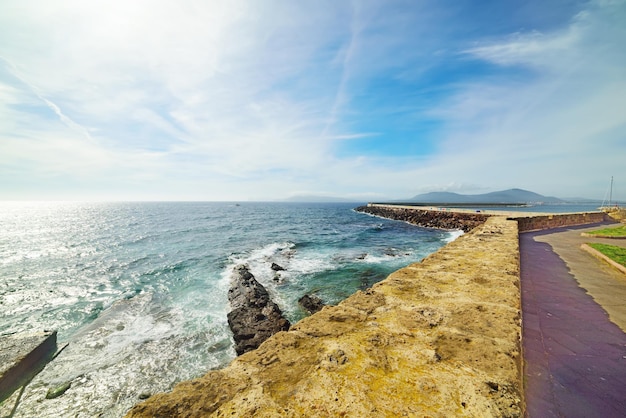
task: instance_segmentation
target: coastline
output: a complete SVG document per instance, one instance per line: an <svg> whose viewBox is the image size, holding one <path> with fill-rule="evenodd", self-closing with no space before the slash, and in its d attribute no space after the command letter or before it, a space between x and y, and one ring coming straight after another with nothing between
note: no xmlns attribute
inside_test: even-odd
<svg viewBox="0 0 626 418"><path fill-rule="evenodd" d="M217 367L194 367L183 366L184 370L191 372L191 376L172 379L168 385L159 387L154 387L153 371L164 375L170 368L180 364L179 360L185 351L178 349L182 346L172 346L169 338L165 340L156 340L142 346L152 347L158 355L159 363L158 367L151 369L142 367L141 373L135 374L138 384L132 388L123 381L116 378L119 376L122 380L127 375L132 377L133 369L133 363L124 362L116 363L114 374L110 373L113 368L106 368L109 376L117 375L114 379L108 378L95 380L103 375L88 373L85 378L82 374L73 382L71 389L62 396L52 400L41 401L48 388L56 385L56 379L65 371L72 374L85 369L77 364L76 358L71 351L66 350L59 358L65 357L71 361L53 363L46 367L42 376L37 378L30 387L31 391L25 394L30 395L22 399L22 411L29 411L23 416L58 416L61 409L67 412L60 415L67 415L73 409L75 413L91 415L98 415L104 412L95 412L90 414L86 411L104 411L105 416L121 416L129 411L131 407L137 403L138 399L145 399L160 392L171 390L174 383L196 378L210 370L217 370ZM595 298L606 312L600 310L597 319L601 319L607 312L612 321L619 325L619 318L625 318L623 307L623 295L620 300L619 293L615 291L615 279L599 277L600 270L614 272L612 267L594 258L580 249L580 243L573 246L570 238L562 242L561 236L571 236L577 241L582 240L588 242L589 238L582 238L580 232L589 229L596 229L601 225L597 223L592 224L588 222L601 213L588 213L594 215L590 218L587 213L577 212L567 213L561 212L548 215L537 215L533 218L515 218L506 216L508 220L517 221L518 234L520 245L520 256L526 262L521 264L522 287L524 291L524 268L532 270L539 278L540 282L544 281L541 275L546 273L551 274L554 263L550 264L544 263L543 256L547 253L542 249L538 254L533 254L531 258L525 257L520 244L525 237L533 236L537 241L546 239L558 254L566 263L571 272L580 285L582 290ZM348 217L357 220L352 224L359 225L367 224L373 226L366 230L367 234L363 238L367 239L367 243L376 243L383 246L396 241L401 245L418 240L420 243L425 236L428 243L428 237L433 237L442 241L451 242L447 239L441 239L447 236L452 237L464 233L460 230L444 232L440 229L429 231L424 228L414 228L404 224L409 222L400 218L400 222L386 222L373 220L374 214L369 220L362 217L352 208ZM585 341L580 340L579 329L577 323L572 330L572 338L567 338L562 345L570 351L563 351L561 347L554 353L572 355L571 351L576 352L582 347L588 345ZM72 346L76 348L75 352L86 352L89 357L97 358L91 354L105 351L102 346L96 346L91 350L91 345L81 344L77 342ZM460 256L457 263L453 263L445 266L445 272L449 273L456 269L460 269L460 275L473 274L462 269L465 260ZM546 406L545 401L535 399L533 392L527 392L527 396L522 397L526 400L526 412L533 416L530 412L533 403ZM527 332L536 330L527 323L528 315L533 313L532 309L528 310L524 307L522 328L524 337L528 337ZM524 339L524 367L534 367L532 353L525 349L529 339ZM569 299L557 303L553 296L548 296L549 305L546 309L551 312L555 307L566 306L562 303L571 304ZM395 269L395 274L410 262L405 260L396 263L394 268L388 269L383 276L389 277ZM107 387L113 390L117 389L116 398L112 399L107 395L106 391L95 390L101 382ZM550 349L550 345L544 345L556 339L561 343L558 336L549 336L540 340L540 346L543 350ZM571 280L567 274L567 268L564 276L554 280L556 287L560 292L563 288L563 281ZM153 357L139 350L134 357L145 363L151 361ZM577 309L575 313L569 313L563 317L570 318L581 313L578 308L582 306L586 307L590 302L586 301L582 303L577 302L573 304ZM616 370L622 370L621 363L621 354L617 360L620 365L602 373L606 373L610 376L614 375ZM381 388L373 388L366 386L362 394L371 393L374 397ZM607 362L599 359L596 363L591 362L591 367L599 373L598 367ZM521 233L520 220L529 228L537 232ZM602 336L593 336L592 341L605 343L609 341ZM568 368L579 364L579 358L565 363ZM478 254L484 262L489 262L491 254ZM76 400L85 395L89 396L89 403L81 403ZM358 272L345 277L348 281L359 277ZM360 252L351 247L349 254L360 254ZM416 235L404 236L407 231L415 231ZM601 223L605 224L616 221L608 218ZM588 330L583 337L593 335L592 330ZM452 286L447 293L455 294L454 286ZM608 392L604 388L600 397L603 398ZM561 376L555 375L555 382L560 382ZM476 245L482 246L481 242L484 237L480 237ZM528 301L527 294L524 294L523 300L524 304ZM585 343L570 345L572 341L579 341ZM223 362L222 368L232 361L232 357L227 362ZM386 340L384 344L395 344L394 341ZM395 355L388 354L386 358L395 359ZM586 373L583 369L582 379L587 379ZM612 396L623 400L619 393ZM199 339L206 338L206 335L198 334ZM623 276L616 278L618 282L623 281ZM132 298L133 303L139 301L139 298ZM397 235L403 236L403 239L397 240ZM585 226L574 226L584 222ZM562 225L566 225L555 229L555 225ZM70 365L70 369L64 369L65 365ZM108 401L110 406L102 408ZM299 359L294 359L292 363L296 364ZM539 298L546 296L540 292ZM98 397L92 397L94 393L98 393ZM119 401L125 399L129 401L125 403ZM369 373L369 370L364 372L360 376ZM74 379L71 375L66 381ZM528 375L524 374L524 379L528 379ZM337 388L342 388L341 384L337 384ZM569 291L564 295L569 298ZM107 341L105 337L104 343L106 348ZM424 373L422 369L416 373ZM570 390L569 386L565 386L566 390ZM562 400L558 400L559 404L563 404ZM363 291L367 286L360 287ZM204 293L203 300L208 296ZM90 342L88 338L82 341ZM208 349L213 351L213 345ZM438 414L432 412L432 417ZM541 413L536 416L546 416ZM568 231L565 235L560 232ZM618 239L616 244L622 243ZM435 327L439 326L435 320ZM204 412L201 416L208 416ZM368 285L372 286L375 280ZM123 395L118 397L117 392ZM451 209L444 212L455 211ZM393 311L395 307L388 308ZM119 322L112 324L118 326ZM228 348L225 344L220 346ZM342 349L343 354L348 353ZM626 329L621 324L622 330ZM490 380L491 384L497 383ZM277 242L281 242L279 236ZM620 274L616 270L614 274ZM106 314L102 319L106 320ZM306 220L307 226L310 221ZM310 415L308 412L303 415ZM490 318L485 318L486 322ZM332 360L336 360L335 355ZM340 361L344 361L342 356ZM607 381L616 382L609 379ZM590 399L590 404L594 402ZM380 275L377 281L381 279ZM621 381L618 377L617 381Z"/></svg>
<svg viewBox="0 0 626 418"><path fill-rule="evenodd" d="M381 416L412 414L495 416L523 416L521 375L519 261L517 222L501 217L490 217L486 222L423 260L392 273L388 278L364 292L358 292L335 307L328 307L294 325L290 331L277 333L255 350L238 357L225 369L210 372L201 378L179 384L169 393L155 395L132 409L127 417L170 415L183 416L227 415L232 416L326 416L330 415Z"/></svg>

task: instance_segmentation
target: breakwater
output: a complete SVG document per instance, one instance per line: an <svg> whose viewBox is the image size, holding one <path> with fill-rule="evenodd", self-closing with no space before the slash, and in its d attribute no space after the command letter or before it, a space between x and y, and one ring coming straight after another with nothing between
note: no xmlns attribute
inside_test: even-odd
<svg viewBox="0 0 626 418"><path fill-rule="evenodd" d="M415 208L397 207L390 205L372 205L362 206L355 208L356 211L366 213L384 218L404 221L419 226L431 228L446 229L452 230L457 229L467 232L482 224L489 216L484 214L442 210L438 211Z"/></svg>
<svg viewBox="0 0 626 418"><path fill-rule="evenodd" d="M370 203L366 206L362 206L354 209L357 211L390 219L404 221L418 226L445 229L460 229L467 232L484 222L489 216L504 216L517 222L519 232L542 230L563 227L615 221L609 214L600 211L590 212L564 213L541 213L493 210L476 210L453 208L423 208L389 204Z"/></svg>
<svg viewBox="0 0 626 418"><path fill-rule="evenodd" d="M517 222L493 216L471 231L422 261L399 270L364 292L358 292L336 306L328 307L296 324L287 332L279 332L267 340L257 349L239 356L227 368L210 372L201 378L179 384L169 393L155 395L129 412L128 417L176 416L185 417L216 416L365 416L374 417L397 416L523 416L523 406L521 381L519 259Z"/></svg>

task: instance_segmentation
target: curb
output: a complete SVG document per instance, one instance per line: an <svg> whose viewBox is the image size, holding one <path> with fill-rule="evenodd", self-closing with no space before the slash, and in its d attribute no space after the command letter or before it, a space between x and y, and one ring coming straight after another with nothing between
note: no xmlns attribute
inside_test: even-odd
<svg viewBox="0 0 626 418"><path fill-rule="evenodd" d="M589 253L595 257L606 262L620 271L625 274L626 274L626 267L623 266L607 257L603 254L586 244L582 244L580 248Z"/></svg>
<svg viewBox="0 0 626 418"><path fill-rule="evenodd" d="M615 239L626 239L626 236L613 236L597 234L594 234L583 232L582 231L581 236L586 237L598 238Z"/></svg>

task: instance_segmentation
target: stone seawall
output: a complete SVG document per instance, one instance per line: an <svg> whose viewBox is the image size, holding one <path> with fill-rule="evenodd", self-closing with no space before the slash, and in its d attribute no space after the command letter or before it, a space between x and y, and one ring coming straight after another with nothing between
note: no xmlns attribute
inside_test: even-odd
<svg viewBox="0 0 626 418"><path fill-rule="evenodd" d="M394 207L391 205L369 205L356 208L355 210L361 212L389 219L404 221L418 226L443 229L460 229L467 232L482 224L488 217L488 215L473 213L449 211L440 210L442 211L427 210L415 208Z"/></svg>
<svg viewBox="0 0 626 418"><path fill-rule="evenodd" d="M328 417L333 416L364 417L415 416L447 417L452 416L523 417L520 342L521 330L519 276L519 255L517 223L502 217L493 217L424 260L397 271L365 292L358 292L336 306L328 307L296 324L287 332L279 332L267 340L257 349L240 356L224 369L210 372L200 378L177 385L171 393L159 394L136 406L129 412L128 417L175 416L179 417L234 416Z"/></svg>
<svg viewBox="0 0 626 418"><path fill-rule="evenodd" d="M586 213L556 214L532 216L514 217L509 218L518 221L518 228L520 232L549 229L567 226L571 226L598 223L611 220L608 215L602 212L590 212Z"/></svg>
<svg viewBox="0 0 626 418"><path fill-rule="evenodd" d="M390 219L405 221L419 226L446 229L461 229L466 232L481 224L490 216L505 216L518 222L518 228L520 232L549 229L561 227L591 224L616 220L608 214L601 212L559 213L549 214L545 213L517 212L494 210L485 210L477 211L469 209L447 208L423 208L389 204L379 204L371 203L366 206L359 207L354 210Z"/></svg>

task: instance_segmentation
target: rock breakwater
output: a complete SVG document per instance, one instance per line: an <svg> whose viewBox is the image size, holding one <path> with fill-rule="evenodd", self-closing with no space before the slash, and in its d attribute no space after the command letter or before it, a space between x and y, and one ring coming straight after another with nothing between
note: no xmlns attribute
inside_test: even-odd
<svg viewBox="0 0 626 418"><path fill-rule="evenodd" d="M425 210L426 209L397 207L378 205L369 205L355 208L355 211L361 212L389 219L404 221L418 226L451 230L458 229L468 232L480 225L484 223L489 216L478 213L449 212L445 211Z"/></svg>

